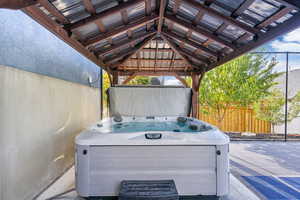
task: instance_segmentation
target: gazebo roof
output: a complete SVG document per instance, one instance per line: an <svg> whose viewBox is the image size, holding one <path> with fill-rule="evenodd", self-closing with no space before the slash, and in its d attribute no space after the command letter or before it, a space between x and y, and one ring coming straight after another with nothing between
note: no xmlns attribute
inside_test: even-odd
<svg viewBox="0 0 300 200"><path fill-rule="evenodd" d="M275 38L296 28L300 25L300 1L286 0L161 0L36 0L28 7L23 8L23 11L62 39L95 63L110 73L118 72L119 75L129 75L133 73L175 73L179 75L190 75L194 73L199 74L214 68L263 44Z"/></svg>

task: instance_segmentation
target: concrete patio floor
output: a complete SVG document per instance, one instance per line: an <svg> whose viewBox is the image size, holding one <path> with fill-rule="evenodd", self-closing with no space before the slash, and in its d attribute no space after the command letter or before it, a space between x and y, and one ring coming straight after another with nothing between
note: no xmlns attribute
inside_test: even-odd
<svg viewBox="0 0 300 200"><path fill-rule="evenodd" d="M62 193L69 190L74 188L74 168L72 168L65 174L59 179L50 187L37 198L36 200L46 200L51 197L55 196L57 194ZM244 185L236 178L235 177L231 175L230 178L230 194L227 196L222 198L222 200L259 200L259 198ZM76 191L73 191L63 195L53 198L50 199L52 200L84 200L84 198L82 198L77 195ZM206 200L206 198L193 198L193 200Z"/></svg>
<svg viewBox="0 0 300 200"><path fill-rule="evenodd" d="M267 200L293 200L300 199L300 142L282 142L250 141L248 142L231 142L230 147L231 165L231 173L262 199Z"/></svg>

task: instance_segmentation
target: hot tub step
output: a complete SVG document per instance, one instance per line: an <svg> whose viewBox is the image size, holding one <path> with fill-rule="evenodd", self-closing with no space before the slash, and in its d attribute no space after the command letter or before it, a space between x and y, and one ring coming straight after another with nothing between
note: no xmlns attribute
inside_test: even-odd
<svg viewBox="0 0 300 200"><path fill-rule="evenodd" d="M156 180L146 181L144 180L142 181L125 180L121 182L121 186L119 196L119 200L179 200L179 198L175 183L173 180Z"/></svg>

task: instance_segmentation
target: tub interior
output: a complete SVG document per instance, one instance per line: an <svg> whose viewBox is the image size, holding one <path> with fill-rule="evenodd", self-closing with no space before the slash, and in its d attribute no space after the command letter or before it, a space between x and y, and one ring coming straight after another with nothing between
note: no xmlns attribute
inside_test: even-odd
<svg viewBox="0 0 300 200"><path fill-rule="evenodd" d="M99 131L103 133L105 132L108 133L122 133L145 132L157 131L166 132L176 132L195 133L204 132L209 130L213 128L212 127L204 123L192 120L193 119L186 118L186 121L183 122L176 119L170 120L151 120L153 119L137 120L127 121L127 120L119 122L111 123L98 123L97 126Z"/></svg>

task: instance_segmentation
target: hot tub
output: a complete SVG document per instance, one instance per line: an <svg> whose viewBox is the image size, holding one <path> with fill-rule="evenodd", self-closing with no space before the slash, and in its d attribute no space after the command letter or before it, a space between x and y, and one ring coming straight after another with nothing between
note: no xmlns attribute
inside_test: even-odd
<svg viewBox="0 0 300 200"><path fill-rule="evenodd" d="M222 196L227 194L229 190L229 163L228 152L229 138L215 127L196 119L181 117L121 117L116 118L108 118L90 127L86 130L76 137L76 188L79 195L84 197L101 196L118 196L119 187L122 180L174 180L179 194L183 196L196 195L205 195Z"/></svg>

